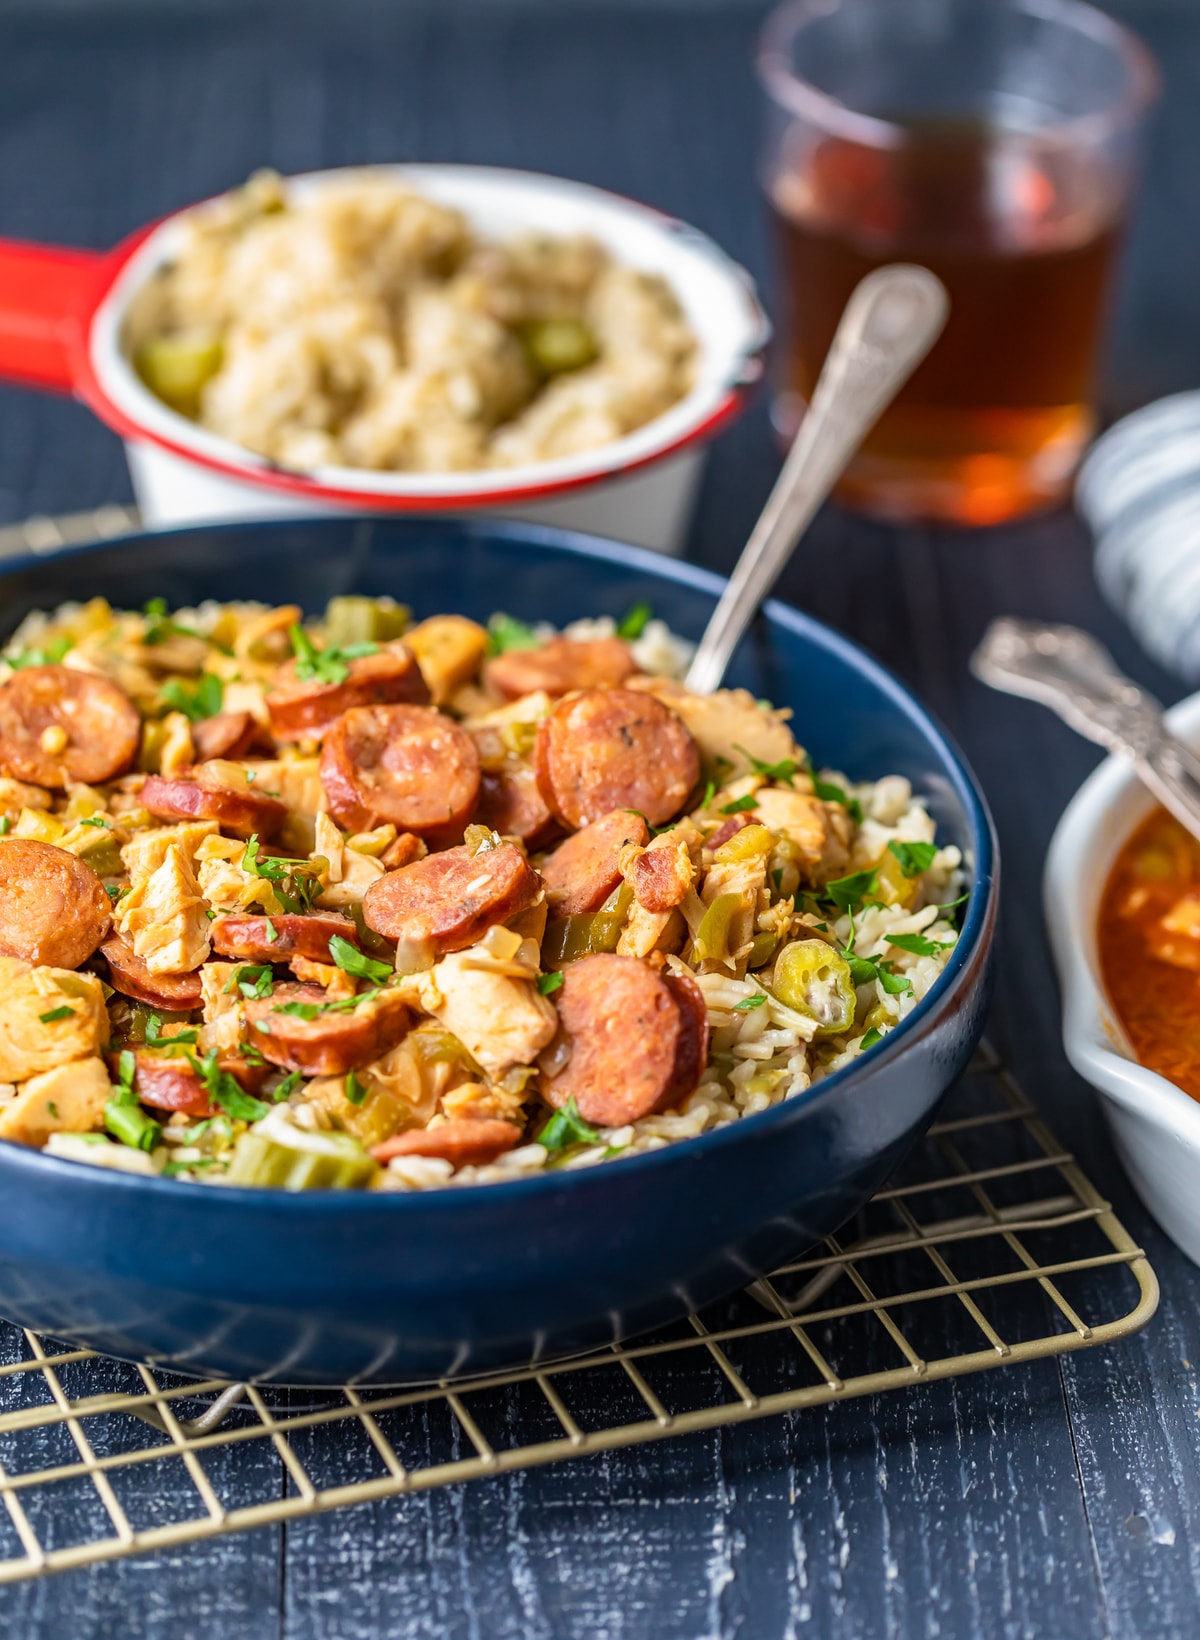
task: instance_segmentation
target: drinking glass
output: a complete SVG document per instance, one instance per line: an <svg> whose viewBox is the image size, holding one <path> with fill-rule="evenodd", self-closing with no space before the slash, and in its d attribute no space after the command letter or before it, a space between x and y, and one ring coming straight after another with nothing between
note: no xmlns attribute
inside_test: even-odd
<svg viewBox="0 0 1200 1640"><path fill-rule="evenodd" d="M763 175L776 243L778 344L773 412L781 437L794 434L847 298L864 275L884 263L913 260L936 271L949 291L952 310L944 335L873 431L838 490L849 505L885 516L993 524L1062 500L1095 423L1094 370L1114 261L1135 180L1140 136L1159 84L1155 63L1137 36L1081 0L791 0L767 19L757 61L769 108Z"/></svg>

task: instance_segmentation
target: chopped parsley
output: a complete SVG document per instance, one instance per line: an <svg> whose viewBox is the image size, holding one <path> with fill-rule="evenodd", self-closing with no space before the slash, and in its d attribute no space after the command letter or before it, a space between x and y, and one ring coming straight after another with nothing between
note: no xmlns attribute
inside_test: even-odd
<svg viewBox="0 0 1200 1640"><path fill-rule="evenodd" d="M205 672L193 685L176 678L170 679L161 686L159 697L161 702L172 709L182 712L190 721L197 722L216 715L222 710L224 687L221 678L212 673Z"/></svg>
<svg viewBox="0 0 1200 1640"><path fill-rule="evenodd" d="M573 1094L564 1106L551 1117L535 1141L552 1154L559 1152L575 1144L597 1143L600 1137L599 1132L584 1121L579 1111Z"/></svg>
<svg viewBox="0 0 1200 1640"><path fill-rule="evenodd" d="M814 792L818 799L825 802L833 802L845 807L852 820L856 823L861 823L863 816L862 806L858 799L848 795L843 788L835 783L822 780L810 767L809 772L813 782Z"/></svg>
<svg viewBox="0 0 1200 1640"><path fill-rule="evenodd" d="M367 1001L379 995L383 987L375 986L352 997L318 1004L295 1001L274 1005L272 1011L311 1021L325 1014L352 1012L359 1003ZM259 1029L266 1029L266 1021L259 1022Z"/></svg>
<svg viewBox="0 0 1200 1640"><path fill-rule="evenodd" d="M340 935L332 935L329 941L329 952L338 968L351 975L373 981L384 982L391 978L394 972L392 965L369 957Z"/></svg>
<svg viewBox="0 0 1200 1640"><path fill-rule="evenodd" d="M156 1013L150 1012L146 1018L144 1039L147 1046L167 1048L197 1043L197 1028L186 1029L165 1037L162 1032L162 1020Z"/></svg>
<svg viewBox="0 0 1200 1640"><path fill-rule="evenodd" d="M311 911L313 902L322 889L315 867L311 861L284 857L260 857L260 842L257 834L252 834L245 847L241 862L242 869L249 874L271 882L276 895L285 912L296 914L305 914ZM267 921L272 930L267 940L272 944L278 933Z"/></svg>
<svg viewBox="0 0 1200 1640"><path fill-rule="evenodd" d="M301 1071L292 1071L271 1091L271 1098L276 1103L285 1102L301 1080ZM249 1057L251 1049L247 1047L242 1050Z"/></svg>
<svg viewBox="0 0 1200 1640"><path fill-rule="evenodd" d="M919 876L930 868L938 851L937 844L928 842L912 842L893 839L888 844L888 850L898 862L904 877L911 879Z"/></svg>
<svg viewBox="0 0 1200 1640"><path fill-rule="evenodd" d="M919 956L935 956L944 950L949 949L953 942L938 942L930 940L919 934L900 934L896 935L885 935L887 943L909 953Z"/></svg>
<svg viewBox="0 0 1200 1640"><path fill-rule="evenodd" d="M42 1024L57 1022L73 1016L76 1010L67 1005L61 1005L39 1015L39 1020Z"/></svg>
<svg viewBox="0 0 1200 1640"><path fill-rule="evenodd" d="M78 823L83 826L90 827L108 829L112 829L111 823L108 819L98 816L93 816L81 819Z"/></svg>
<svg viewBox="0 0 1200 1640"><path fill-rule="evenodd" d="M552 971L539 976L536 987L541 995L550 995L562 986L564 979L562 971Z"/></svg>
<svg viewBox="0 0 1200 1640"><path fill-rule="evenodd" d="M353 1070L346 1074L344 1089L346 1098L349 1103L357 1107L362 1105L366 1099L370 1090L366 1085L359 1081Z"/></svg>
<svg viewBox="0 0 1200 1640"><path fill-rule="evenodd" d="M542 641L530 626L504 613L496 613L491 616L487 624L488 638L487 653L492 656L515 650L528 650L542 647Z"/></svg>
<svg viewBox="0 0 1200 1640"><path fill-rule="evenodd" d="M6 814L0 817L0 836L6 835L11 830L12 824L11 818Z"/></svg>
<svg viewBox="0 0 1200 1640"><path fill-rule="evenodd" d="M732 815L752 810L757 807L757 799L754 794L747 794L721 807L719 811L722 815Z"/></svg>
<svg viewBox="0 0 1200 1640"><path fill-rule="evenodd" d="M268 964L240 965L224 988L225 995L230 993L236 988L247 999L259 999L271 996L273 989L273 971Z"/></svg>
<svg viewBox="0 0 1200 1640"><path fill-rule="evenodd" d="M296 663L296 676L299 681L335 686L344 683L350 675L349 661L378 653L379 645L369 640L341 646L329 645L319 650L301 626L293 623L288 630Z"/></svg>
<svg viewBox="0 0 1200 1640"><path fill-rule="evenodd" d="M829 899L843 912L852 914L875 891L877 884L877 870L869 869L826 882L822 896Z"/></svg>
<svg viewBox="0 0 1200 1640"><path fill-rule="evenodd" d="M69 636L61 636L51 640L43 647L35 647L4 658L13 669L19 670L27 667L59 664L74 644L74 639Z"/></svg>
<svg viewBox="0 0 1200 1640"><path fill-rule="evenodd" d="M55 1120L59 1120L59 1111L57 1105L54 1101L47 1101L47 1110L50 1116Z"/></svg>
<svg viewBox="0 0 1200 1640"><path fill-rule="evenodd" d="M630 641L640 638L653 615L652 607L647 602L637 602L626 614L616 626L617 637Z"/></svg>
<svg viewBox="0 0 1200 1640"><path fill-rule="evenodd" d="M767 999L766 994L762 991L743 999L734 1005L734 1011L748 1011L758 1009L766 1003Z"/></svg>
<svg viewBox="0 0 1200 1640"><path fill-rule="evenodd" d="M770 765L757 758L742 746L735 744L734 748L750 763L754 773L772 782L790 785L799 766L794 759L786 758Z"/></svg>
<svg viewBox="0 0 1200 1640"><path fill-rule="evenodd" d="M709 779L706 783L704 791L698 806L701 810L706 809L711 805L715 797L716 791L716 787L713 780Z"/></svg>
<svg viewBox="0 0 1200 1640"><path fill-rule="evenodd" d="M147 646L155 646L165 642L170 636L180 636L195 638L200 636L191 629L180 624L169 616L167 602L163 597L149 599L143 608L146 623L142 643Z"/></svg>
<svg viewBox="0 0 1200 1640"><path fill-rule="evenodd" d="M202 1081L210 1103L215 1105L233 1120L258 1121L267 1114L270 1107L261 1101L247 1094L233 1075L220 1068L217 1051L213 1048L202 1061L189 1054L189 1062Z"/></svg>

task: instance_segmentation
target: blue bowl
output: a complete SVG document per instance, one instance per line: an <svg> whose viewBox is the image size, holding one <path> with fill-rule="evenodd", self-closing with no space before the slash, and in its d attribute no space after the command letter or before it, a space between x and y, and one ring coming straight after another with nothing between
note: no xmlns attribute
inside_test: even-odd
<svg viewBox="0 0 1200 1640"><path fill-rule="evenodd" d="M960 845L975 874L962 937L934 995L856 1064L785 1104L690 1141L605 1166L471 1189L412 1194L287 1194L130 1177L0 1143L0 1314L33 1329L114 1355L197 1373L288 1383L397 1382L493 1368L622 1339L726 1295L832 1232L872 1195L925 1126L978 1043L989 993L999 871L992 825L976 781L951 742L900 682L848 641L812 619L772 602L738 653L728 681L795 708L797 736L815 758L859 779L900 772L927 796L942 838ZM162 595L174 606L207 598L293 600L316 612L335 593L393 594L421 615L456 609L481 620L495 610L560 624L585 614L619 614L644 599L681 634L698 637L724 584L715 575L637 550L527 525L352 518L192 528L11 562L0 575L7 624L70 597L104 596L122 608Z"/></svg>

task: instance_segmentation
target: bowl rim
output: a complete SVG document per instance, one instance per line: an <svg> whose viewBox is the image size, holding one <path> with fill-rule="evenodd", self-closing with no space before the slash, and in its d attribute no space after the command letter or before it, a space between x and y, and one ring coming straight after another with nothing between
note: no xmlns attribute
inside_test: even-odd
<svg viewBox="0 0 1200 1640"><path fill-rule="evenodd" d="M1062 1030L1065 1052L1074 1069L1115 1106L1200 1149L1200 1104L1158 1072L1138 1062L1106 993L1099 968L1095 925L1099 899L1116 856L1140 820L1156 806L1156 798L1140 784L1129 762L1114 754L1103 761L1077 791L1058 822L1048 851L1043 878L1044 915L1062 992ZM1169 728L1190 744L1200 743L1200 692L1184 700L1164 715ZM1114 810L1122 815L1120 827L1111 828Z"/></svg>
<svg viewBox="0 0 1200 1640"><path fill-rule="evenodd" d="M682 399L643 426L593 450L507 469L425 474L329 466L308 471L290 469L196 425L167 406L144 386L127 360L120 340L124 319L134 293L169 254L169 246L187 218L211 208L223 195L195 202L132 235L106 259L104 275L73 360L77 388L91 409L124 437L153 445L224 478L304 498L368 509L431 511L545 499L637 472L710 437L739 413L761 380L771 326L750 274L703 232L655 208L591 184L515 168L457 164L415 163L350 166L289 175L287 185L310 190L335 177L366 173L406 176L435 195L439 185L559 198L592 212L596 220L622 220L657 239L661 252L679 268L690 267L723 284L735 321L722 349L706 348L713 362L712 379L697 382Z"/></svg>
<svg viewBox="0 0 1200 1640"><path fill-rule="evenodd" d="M957 944L933 992L890 1033L854 1061L786 1101L723 1126L620 1161L621 1177L654 1176L660 1168L687 1163L693 1156L752 1141L897 1058L911 1042L957 1005L959 992L986 954L994 936L1000 885L1000 853L993 820L979 780L953 738L894 671L831 626L776 599L768 599L761 612L772 624L835 655L876 685L893 708L916 725L939 754L966 817L974 864L973 887ZM598 560L719 598L727 579L711 570L636 547L565 528L474 517L409 520L387 513L304 519L274 519L181 526L106 539L56 551L54 562L74 563L100 552L196 535L208 537L249 530L257 535L293 532L299 527L338 530L363 523L501 539L537 552ZM85 1173L95 1188L120 1193L154 1191L158 1200L224 1199L227 1189L243 1207L298 1213L362 1214L386 1202L388 1212L416 1212L460 1201L476 1187L403 1191L287 1192L244 1186L188 1185L191 1181L118 1172L0 1141L0 1175L7 1168L75 1182ZM594 1188L596 1177L610 1174L603 1163L597 1167L547 1171L477 1186L492 1203ZM5 559L0 571L0 594L9 575L45 566L46 557L31 552Z"/></svg>

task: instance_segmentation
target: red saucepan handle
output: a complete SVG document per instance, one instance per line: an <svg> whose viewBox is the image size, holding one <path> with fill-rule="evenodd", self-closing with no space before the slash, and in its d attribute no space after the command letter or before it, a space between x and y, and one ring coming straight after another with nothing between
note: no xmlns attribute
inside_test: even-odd
<svg viewBox="0 0 1200 1640"><path fill-rule="evenodd" d="M107 259L102 253L0 239L0 379L65 393L73 391L73 359L79 354L86 326L99 293L102 272Z"/></svg>

